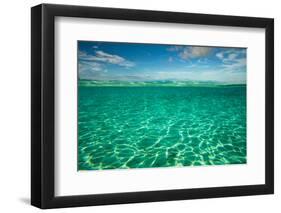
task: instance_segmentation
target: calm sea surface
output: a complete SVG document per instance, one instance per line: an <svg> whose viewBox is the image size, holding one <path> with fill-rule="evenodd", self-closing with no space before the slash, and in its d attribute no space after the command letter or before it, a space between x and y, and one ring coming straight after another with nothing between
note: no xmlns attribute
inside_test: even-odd
<svg viewBox="0 0 281 213"><path fill-rule="evenodd" d="M85 170L135 168L168 167L210 165L241 164L246 163L246 86L197 87L93 87L79 86L78 111L78 170Z"/></svg>

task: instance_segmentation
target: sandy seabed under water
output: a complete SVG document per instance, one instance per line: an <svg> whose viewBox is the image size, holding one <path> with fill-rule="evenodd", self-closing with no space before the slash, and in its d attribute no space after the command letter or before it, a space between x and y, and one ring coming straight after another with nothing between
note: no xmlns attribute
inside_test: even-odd
<svg viewBox="0 0 281 213"><path fill-rule="evenodd" d="M246 164L246 86L195 87L95 87L79 86L78 111L78 170L95 170L129 168L173 167L186 166L213 165Z"/></svg>

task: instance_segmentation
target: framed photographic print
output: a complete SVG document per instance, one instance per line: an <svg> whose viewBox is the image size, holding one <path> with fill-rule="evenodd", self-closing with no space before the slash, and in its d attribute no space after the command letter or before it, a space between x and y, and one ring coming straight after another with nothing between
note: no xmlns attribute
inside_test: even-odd
<svg viewBox="0 0 281 213"><path fill-rule="evenodd" d="M31 83L32 94L31 187L31 204L40 208L52 208L159 201L267 194L272 194L274 190L274 154L273 150L274 126L274 19L170 12L43 4L31 8L31 34L32 44Z"/></svg>

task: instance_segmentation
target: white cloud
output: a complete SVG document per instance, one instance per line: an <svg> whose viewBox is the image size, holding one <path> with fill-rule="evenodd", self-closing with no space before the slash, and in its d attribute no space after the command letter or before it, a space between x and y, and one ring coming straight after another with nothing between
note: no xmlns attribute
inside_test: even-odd
<svg viewBox="0 0 281 213"><path fill-rule="evenodd" d="M178 52L181 59L188 60L186 59L194 58L198 58L206 56L210 53L212 49L211 47L207 47L191 46L173 46L166 49L169 51Z"/></svg>
<svg viewBox="0 0 281 213"><path fill-rule="evenodd" d="M169 50L167 51L174 52L179 51L183 49L184 47L179 45L176 45L172 46L166 49Z"/></svg>
<svg viewBox="0 0 281 213"><path fill-rule="evenodd" d="M94 76L98 76L103 75L103 74L105 71L104 66L103 68L102 64L98 63L97 62L79 61L78 68L79 74L79 78L81 79L85 79L92 78Z"/></svg>
<svg viewBox="0 0 281 213"><path fill-rule="evenodd" d="M234 73L235 72L246 71L246 50L244 49L232 49L228 50L222 51L216 54L216 55L221 61L222 62L221 67L225 72L230 72Z"/></svg>
<svg viewBox="0 0 281 213"><path fill-rule="evenodd" d="M107 53L103 51L99 50L97 51L95 51L95 55L89 55L84 52L79 52L79 59L89 61L96 61L106 63L113 64L121 66L128 68L135 66L136 65L132 62L120 56Z"/></svg>
<svg viewBox="0 0 281 213"><path fill-rule="evenodd" d="M228 60L232 60L236 59L238 55L234 53L232 53L228 55Z"/></svg>
<svg viewBox="0 0 281 213"><path fill-rule="evenodd" d="M236 59L232 61L232 63L223 64L222 66L225 70L226 71L239 71L244 68L245 70L246 68L246 58L239 58L241 59Z"/></svg>
<svg viewBox="0 0 281 213"><path fill-rule="evenodd" d="M102 65L100 63L92 62L79 62L79 72L88 69L86 70L98 71L102 71L103 69L102 70Z"/></svg>
<svg viewBox="0 0 281 213"><path fill-rule="evenodd" d="M213 48L207 47L191 47L190 56L190 57L195 58L205 56L209 54L212 49Z"/></svg>
<svg viewBox="0 0 281 213"><path fill-rule="evenodd" d="M219 52L215 55L220 59L223 60L224 57L223 52Z"/></svg>
<svg viewBox="0 0 281 213"><path fill-rule="evenodd" d="M168 62L171 62L169 63L173 62L173 57L169 57L168 60Z"/></svg>
<svg viewBox="0 0 281 213"><path fill-rule="evenodd" d="M235 62L236 59L243 57L245 57L245 55L246 53L244 49L232 49L228 50L225 50L217 53L216 55L221 61L225 63L230 62Z"/></svg>

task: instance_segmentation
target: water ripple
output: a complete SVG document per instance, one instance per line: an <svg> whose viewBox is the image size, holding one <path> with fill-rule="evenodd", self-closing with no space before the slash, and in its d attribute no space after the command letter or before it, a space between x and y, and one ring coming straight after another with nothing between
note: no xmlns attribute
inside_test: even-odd
<svg viewBox="0 0 281 213"><path fill-rule="evenodd" d="M136 87L132 88L120 87L85 87L79 86L79 92L78 155L79 159L78 170L96 170L105 169L128 168L170 167L181 166L216 165L235 164L246 164L246 87L202 88L183 87L179 88L167 87Z"/></svg>

